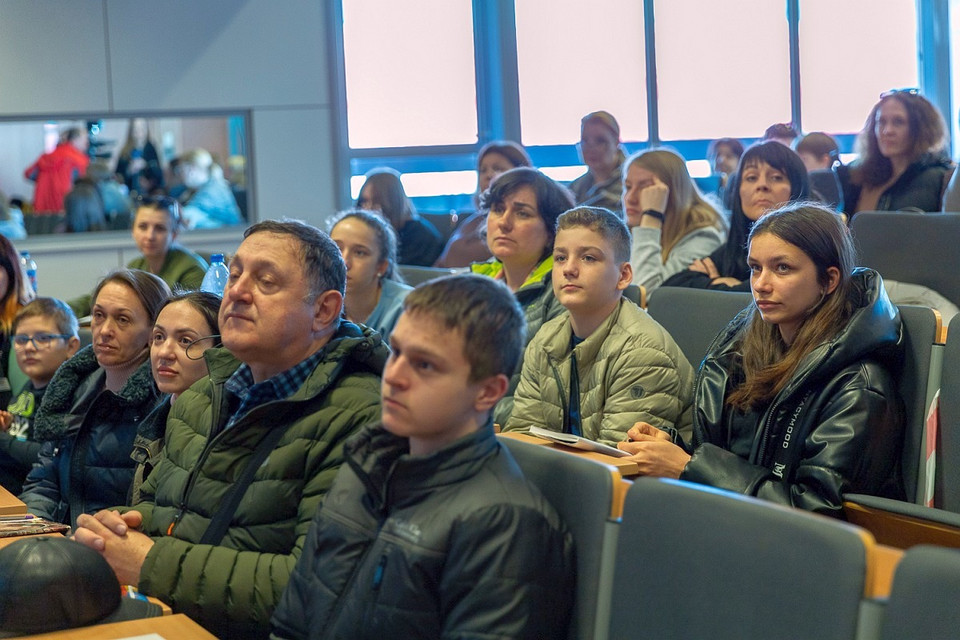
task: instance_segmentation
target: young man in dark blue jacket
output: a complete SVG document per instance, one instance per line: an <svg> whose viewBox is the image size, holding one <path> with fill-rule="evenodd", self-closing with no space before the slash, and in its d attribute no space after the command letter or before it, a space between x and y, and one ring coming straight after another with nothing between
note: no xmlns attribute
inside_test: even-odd
<svg viewBox="0 0 960 640"><path fill-rule="evenodd" d="M526 638L565 638L573 592L573 554L571 537L551 506L525 478L507 450L498 443L490 420L491 410L506 390L523 345L524 318L511 292L494 279L464 275L439 279L421 286L409 295L391 338L392 353L385 368L382 386L382 423L365 428L344 445L345 462L312 523L304 551L272 620L274 638L436 638L445 637Z"/></svg>

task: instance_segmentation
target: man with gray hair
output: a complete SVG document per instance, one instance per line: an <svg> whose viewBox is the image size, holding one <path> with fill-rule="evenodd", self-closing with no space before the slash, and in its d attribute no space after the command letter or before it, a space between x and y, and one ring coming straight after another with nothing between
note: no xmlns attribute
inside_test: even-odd
<svg viewBox="0 0 960 640"><path fill-rule="evenodd" d="M205 352L209 374L180 396L169 412L163 458L142 487L144 499L123 513L106 510L79 520L75 539L103 553L123 583L131 584L195 619L220 638L264 637L269 631L269 619L302 550L309 524L342 462L342 442L362 426L379 419L379 377L389 353L378 334L341 319L346 272L339 250L324 232L297 221L264 221L250 227L230 264L230 275L219 314L223 348Z"/></svg>

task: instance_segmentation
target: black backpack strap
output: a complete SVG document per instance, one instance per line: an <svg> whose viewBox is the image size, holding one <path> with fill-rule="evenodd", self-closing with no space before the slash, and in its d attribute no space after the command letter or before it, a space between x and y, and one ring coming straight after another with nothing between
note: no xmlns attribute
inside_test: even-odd
<svg viewBox="0 0 960 640"><path fill-rule="evenodd" d="M251 484L256 471L260 468L293 421L289 420L281 426L276 426L270 430L258 444L240 476L231 488L229 493L221 503L200 540L200 544L219 545L227 531L240 502Z"/></svg>

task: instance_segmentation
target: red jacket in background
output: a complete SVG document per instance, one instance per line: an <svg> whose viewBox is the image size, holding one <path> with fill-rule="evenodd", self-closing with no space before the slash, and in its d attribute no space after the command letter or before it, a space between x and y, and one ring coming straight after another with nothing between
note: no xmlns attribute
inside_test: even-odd
<svg viewBox="0 0 960 640"><path fill-rule="evenodd" d="M64 211L64 197L72 188L74 180L84 174L89 164L89 157L68 142L58 144L52 152L43 154L34 164L27 168L24 174L27 179L35 181L34 208L35 213L55 213Z"/></svg>

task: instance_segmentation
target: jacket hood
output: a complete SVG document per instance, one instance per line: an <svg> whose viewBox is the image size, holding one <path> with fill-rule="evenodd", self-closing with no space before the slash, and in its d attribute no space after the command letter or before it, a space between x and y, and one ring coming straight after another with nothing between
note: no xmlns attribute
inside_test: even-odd
<svg viewBox="0 0 960 640"><path fill-rule="evenodd" d="M341 319L340 326L327 344L321 348L326 354L323 364L311 373L303 387L294 397L304 392L311 396L315 393L314 384L327 384L330 380L335 368L339 368L344 372L369 372L381 376L390 352L380 335L370 328ZM223 383L234 373L241 363L228 349L222 347L207 350L204 355L212 382Z"/></svg>
<svg viewBox="0 0 960 640"><path fill-rule="evenodd" d="M552 278L553 259L551 254L537 265L520 288L516 293L518 296L523 292L530 290L540 291L543 286L549 286ZM494 257L487 261L474 263L470 265L470 272L494 278L498 278L503 270L503 266L501 262Z"/></svg>
<svg viewBox="0 0 960 640"><path fill-rule="evenodd" d="M880 274L872 269L857 267L852 275L851 301L854 307L853 313L846 325L838 334L809 353L793 374L793 380L784 392L804 381L811 373L817 378L827 378L848 365L868 357L875 359L895 367L900 365L902 354L902 331L899 311L887 296ZM740 313L716 339L715 344L724 345L719 353L722 357L740 348L736 335L751 317L752 305ZM708 353L716 352L713 345Z"/></svg>
<svg viewBox="0 0 960 640"><path fill-rule="evenodd" d="M38 441L56 440L65 437L69 429L68 422L65 417L75 405L78 388L89 382L91 388L101 386L99 379L106 376L96 359L92 345L87 345L60 366L49 385L35 419L34 436ZM152 374L149 357L134 372L117 394L119 404L139 406L159 396ZM93 377L99 378L95 385Z"/></svg>

